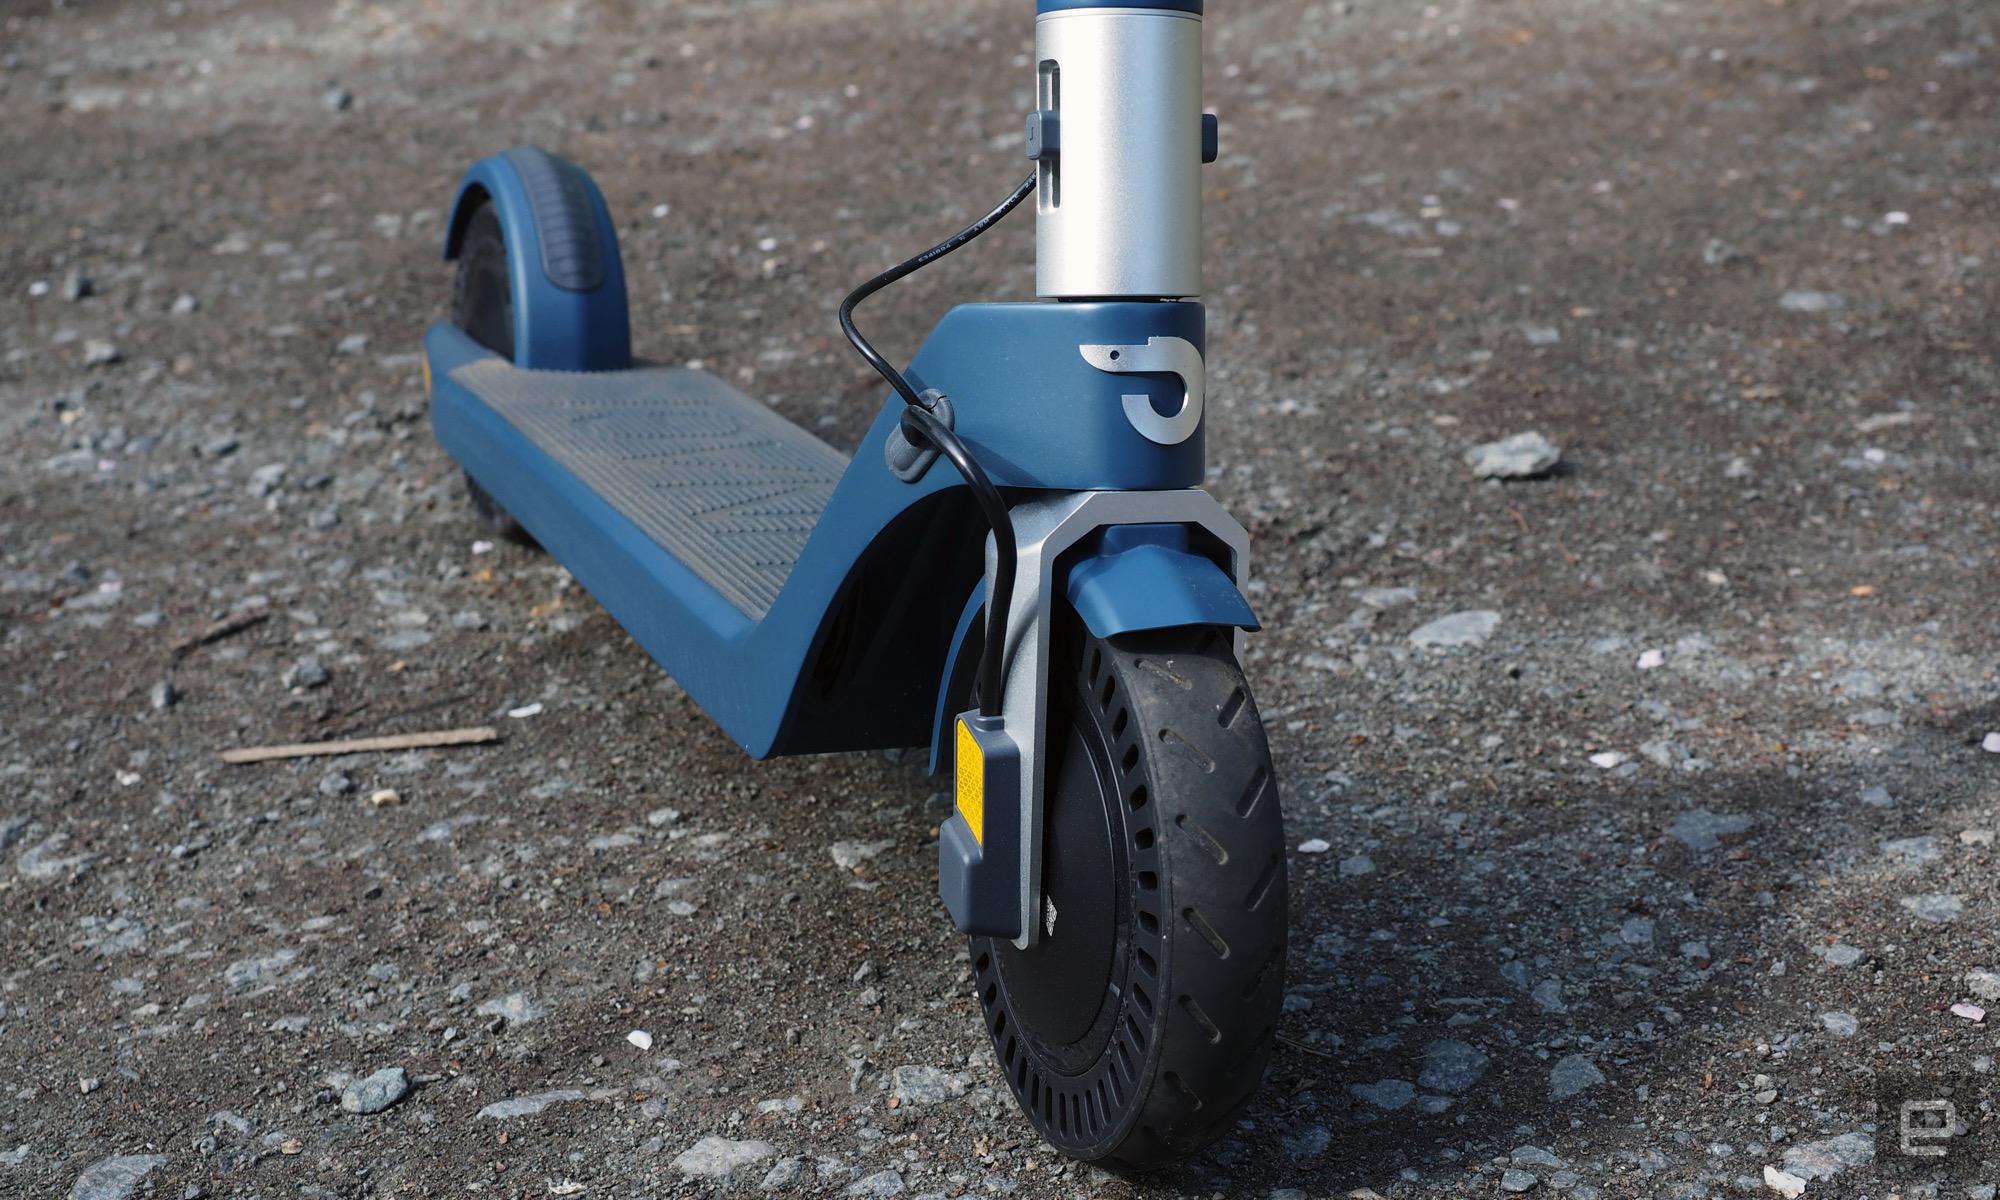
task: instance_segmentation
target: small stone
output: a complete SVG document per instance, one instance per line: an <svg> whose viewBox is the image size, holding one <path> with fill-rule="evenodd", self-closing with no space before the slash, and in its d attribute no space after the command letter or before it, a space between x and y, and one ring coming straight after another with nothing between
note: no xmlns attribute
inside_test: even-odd
<svg viewBox="0 0 2000 1200"><path fill-rule="evenodd" d="M151 1171L168 1163L167 1155L131 1155L104 1159L87 1166L73 1183L69 1193L69 1200L124 1200Z"/></svg>
<svg viewBox="0 0 2000 1200"><path fill-rule="evenodd" d="M1493 634L1501 620L1500 613L1490 610L1467 610L1441 617L1418 628L1409 635L1409 641L1416 646L1452 648L1481 645Z"/></svg>
<svg viewBox="0 0 2000 1200"><path fill-rule="evenodd" d="M649 1032L642 1030L633 1030L626 1035L626 1040L634 1046L643 1051L650 1050L654 1043L654 1039Z"/></svg>
<svg viewBox="0 0 2000 1200"><path fill-rule="evenodd" d="M1968 828L1960 832L1959 837L1960 844L1970 847L1985 847L1994 845L1996 838L1995 831L1991 829L1977 828Z"/></svg>
<svg viewBox="0 0 2000 1200"><path fill-rule="evenodd" d="M942 1103L966 1090L964 1085L939 1068L921 1065L906 1065L895 1068L892 1077L892 1094L901 1105L928 1105Z"/></svg>
<svg viewBox="0 0 2000 1200"><path fill-rule="evenodd" d="M336 510L320 510L309 514L307 522L309 528L315 530L324 530L336 527L339 523L339 516Z"/></svg>
<svg viewBox="0 0 2000 1200"><path fill-rule="evenodd" d="M1991 1001L2000 1001L2000 972L1985 968L1974 968L1966 973L1964 980L1972 995L1980 999Z"/></svg>
<svg viewBox="0 0 2000 1200"><path fill-rule="evenodd" d="M268 496L279 488L288 470L288 465L283 463L272 463L258 468L252 472L246 489L252 496L260 498Z"/></svg>
<svg viewBox="0 0 2000 1200"><path fill-rule="evenodd" d="M1358 590L1353 593L1354 599L1359 603L1370 608L1381 610L1397 607L1414 602L1418 597L1419 591L1416 587L1400 586L1398 587L1368 588Z"/></svg>
<svg viewBox="0 0 2000 1200"><path fill-rule="evenodd" d="M186 316L198 310L199 303L196 297L190 293L183 292L178 295L169 307L169 314L175 316Z"/></svg>
<svg viewBox="0 0 2000 1200"><path fill-rule="evenodd" d="M828 848L833 860L841 869L852 870L868 860L874 858L894 845L893 839L871 842L837 841Z"/></svg>
<svg viewBox="0 0 2000 1200"><path fill-rule="evenodd" d="M307 655L299 658L287 669L282 678L283 685L288 689L315 688L323 686L330 682L331 676L318 657L313 655Z"/></svg>
<svg viewBox="0 0 2000 1200"><path fill-rule="evenodd" d="M1706 943L1701 941L1688 941L1680 944L1679 951L1685 957L1698 962L1712 961L1714 957Z"/></svg>
<svg viewBox="0 0 2000 1200"><path fill-rule="evenodd" d="M404 1097L410 1089L410 1082L402 1067L389 1067L349 1084L342 1091L340 1106L344 1112L365 1115L380 1113Z"/></svg>
<svg viewBox="0 0 2000 1200"><path fill-rule="evenodd" d="M154 685L149 693L149 702L152 708L163 711L176 705L181 698L181 693L171 682L162 680Z"/></svg>
<svg viewBox="0 0 2000 1200"><path fill-rule="evenodd" d="M1358 854L1342 860L1339 864L1338 871L1341 876L1350 877L1371 874L1377 870L1376 865L1370 857Z"/></svg>
<svg viewBox="0 0 2000 1200"><path fill-rule="evenodd" d="M783 1189L793 1185L802 1177L804 1169L803 1159L790 1157L779 1160L765 1176L760 1185L761 1190L772 1191Z"/></svg>
<svg viewBox="0 0 2000 1200"><path fill-rule="evenodd" d="M1779 299L1780 307L1786 311L1805 313L1819 313L1845 308L1845 300L1835 293L1808 289L1796 289L1784 292Z"/></svg>
<svg viewBox="0 0 2000 1200"><path fill-rule="evenodd" d="M1827 1031L1839 1037L1853 1037L1858 1031L1858 1019L1851 1014L1843 1012L1822 1012L1819 1018L1822 1025Z"/></svg>
<svg viewBox="0 0 2000 1200"><path fill-rule="evenodd" d="M1539 432L1531 431L1513 435L1498 441L1475 446L1465 453L1465 460L1478 478L1530 478L1546 474L1561 461L1561 449Z"/></svg>
<svg viewBox="0 0 2000 1200"><path fill-rule="evenodd" d="M1605 1078L1589 1057L1580 1054L1567 1056L1557 1061L1550 1071L1551 1100L1562 1100L1576 1095L1588 1088L1605 1082Z"/></svg>
<svg viewBox="0 0 2000 1200"><path fill-rule="evenodd" d="M1531 1145L1525 1145L1514 1148L1509 1159L1514 1166L1539 1166L1560 1169L1566 1166L1565 1161L1544 1148Z"/></svg>
<svg viewBox="0 0 2000 1200"><path fill-rule="evenodd" d="M479 631L487 629L489 625L488 619L480 612L476 610L462 610L452 616L451 623L454 628L461 631Z"/></svg>
<svg viewBox="0 0 2000 1200"><path fill-rule="evenodd" d="M1847 967L1852 966L1864 960L1866 956L1865 951L1851 945L1837 942L1825 947L1823 954L1824 960L1835 967Z"/></svg>
<svg viewBox="0 0 2000 1200"><path fill-rule="evenodd" d="M1929 863L1937 860L1943 855L1935 836L1920 836L1911 838L1899 839L1883 842L1881 849L1885 855L1917 864Z"/></svg>
<svg viewBox="0 0 2000 1200"><path fill-rule="evenodd" d="M374 790L369 796L366 803L370 806L378 808L399 805L404 801L401 795L393 789L385 789Z"/></svg>
<svg viewBox="0 0 2000 1200"><path fill-rule="evenodd" d="M75 303L93 294L95 290L94 281L84 275L79 268L72 267L65 274L61 287L61 296L66 302Z"/></svg>
<svg viewBox="0 0 2000 1200"><path fill-rule="evenodd" d="M1703 851L1714 849L1722 844L1721 839L1742 834L1751 827L1752 821L1749 816L1713 814L1705 809L1697 809L1680 815L1667 830L1668 835L1681 841L1692 850Z"/></svg>
<svg viewBox="0 0 2000 1200"><path fill-rule="evenodd" d="M1502 1190L1513 1193L1527 1192L1536 1186L1539 1181L1537 1176L1524 1170L1509 1168L1503 1172L1500 1183Z"/></svg>
<svg viewBox="0 0 2000 1200"><path fill-rule="evenodd" d="M1445 1039L1431 1042L1426 1049L1425 1063L1417 1081L1418 1087L1437 1092L1460 1093L1472 1086L1487 1070L1490 1060L1482 1051L1463 1041Z"/></svg>
<svg viewBox="0 0 2000 1200"><path fill-rule="evenodd" d="M1538 984L1531 993L1531 999L1543 1013L1557 1015L1567 1013L1568 1009L1561 996L1561 983L1555 979L1547 979Z"/></svg>
<svg viewBox="0 0 2000 1200"><path fill-rule="evenodd" d="M1385 1079L1372 1084L1358 1084L1350 1086L1350 1093L1383 1111L1394 1111L1408 1105L1415 1096L1415 1087L1410 1082L1396 1079Z"/></svg>
<svg viewBox="0 0 2000 1200"><path fill-rule="evenodd" d="M1295 1159L1311 1158L1325 1153L1332 1141L1331 1131L1323 1125L1312 1125L1301 1130L1295 1135L1280 1137L1280 1144L1287 1155Z"/></svg>
<svg viewBox="0 0 2000 1200"><path fill-rule="evenodd" d="M345 112L351 107L355 98L350 91L336 85L330 85L323 91L321 99L322 106L331 112Z"/></svg>
<svg viewBox="0 0 2000 1200"><path fill-rule="evenodd" d="M1331 848L1331 843L1322 838L1314 837L1303 840L1297 847L1297 852L1305 854L1322 854L1328 852Z"/></svg>
<svg viewBox="0 0 2000 1200"><path fill-rule="evenodd" d="M1865 1132L1855 1132L1786 1149L1784 1156L1785 1170L1803 1180L1829 1179L1842 1170L1871 1164L1876 1156L1873 1137Z"/></svg>
<svg viewBox="0 0 2000 1200"><path fill-rule="evenodd" d="M1638 748L1642 756L1659 766L1672 770L1691 770L1695 758L1684 745L1676 741L1662 739L1643 743Z"/></svg>
<svg viewBox="0 0 2000 1200"><path fill-rule="evenodd" d="M322 778L318 785L318 789L322 795L333 796L343 795L354 791L356 784L352 778L342 772L332 772Z"/></svg>
<svg viewBox="0 0 2000 1200"><path fill-rule="evenodd" d="M510 1025L521 1025L541 1019L548 1015L548 1009L532 1000L529 994L523 991L507 994L484 1001L475 1008L475 1015L500 1017Z"/></svg>
<svg viewBox="0 0 2000 1200"><path fill-rule="evenodd" d="M882 1170L852 1182L846 1190L846 1194L853 1196L891 1197L901 1194L906 1188L902 1175L893 1170Z"/></svg>
<svg viewBox="0 0 2000 1200"><path fill-rule="evenodd" d="M100 339L87 339L84 343L84 366L89 367L105 366L119 362L123 356L117 346L109 341Z"/></svg>
<svg viewBox="0 0 2000 1200"><path fill-rule="evenodd" d="M197 452L205 458L219 459L235 452L239 448L240 442L233 434L223 434L208 439L198 445Z"/></svg>
<svg viewBox="0 0 2000 1200"><path fill-rule="evenodd" d="M538 1114L551 1105L560 1102L581 1101L587 1099L587 1093L574 1089L565 1089L512 1098L487 1105L479 1111L478 1116L496 1119L507 1119Z"/></svg>
<svg viewBox="0 0 2000 1200"><path fill-rule="evenodd" d="M1991 753L2000 754L2000 732L1987 732L1982 741L1982 750Z"/></svg>
<svg viewBox="0 0 2000 1200"><path fill-rule="evenodd" d="M1900 901L1901 906L1919 920L1937 923L1952 921L1963 912L1963 902L1959 896L1951 894L1924 894L1904 897Z"/></svg>
<svg viewBox="0 0 2000 1200"><path fill-rule="evenodd" d="M1643 917L1631 917L1622 923L1619 936L1621 941L1628 945L1639 946L1651 946L1654 940L1655 923L1652 919Z"/></svg>
<svg viewBox="0 0 2000 1200"><path fill-rule="evenodd" d="M1731 246L1719 238L1711 237L1704 246L1701 257L1705 265L1712 267L1720 267L1739 260L1742 256Z"/></svg>
<svg viewBox="0 0 2000 1200"><path fill-rule="evenodd" d="M1863 788L1859 798L1862 803L1871 807L1884 808L1893 807L1894 803L1893 798L1886 788L1878 785Z"/></svg>
<svg viewBox="0 0 2000 1200"><path fill-rule="evenodd" d="M648 825L654 828L662 828L676 823L680 820L682 815L679 810L669 807L662 807L649 812L646 818Z"/></svg>
<svg viewBox="0 0 2000 1200"><path fill-rule="evenodd" d="M1803 1195L1808 1181L1797 1176L1768 1165L1763 1170L1763 1179L1765 1186L1790 1200L1794 1200Z"/></svg>
<svg viewBox="0 0 2000 1200"><path fill-rule="evenodd" d="M776 1156L776 1148L763 1140L733 1140L708 1135L675 1158L673 1165L685 1175L727 1180L734 1171Z"/></svg>
<svg viewBox="0 0 2000 1200"><path fill-rule="evenodd" d="M365 352L370 340L368 335L364 333L356 333L343 338L336 346L337 353L348 355L357 355Z"/></svg>

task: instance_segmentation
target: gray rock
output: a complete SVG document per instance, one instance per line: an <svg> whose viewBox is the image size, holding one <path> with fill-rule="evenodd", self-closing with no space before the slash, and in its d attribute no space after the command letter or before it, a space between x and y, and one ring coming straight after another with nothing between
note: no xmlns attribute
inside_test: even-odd
<svg viewBox="0 0 2000 1200"><path fill-rule="evenodd" d="M1619 935L1621 941L1628 945L1637 946L1651 946L1654 941L1655 924L1652 919L1643 917L1631 917L1622 923Z"/></svg>
<svg viewBox="0 0 2000 1200"><path fill-rule="evenodd" d="M1543 1013L1557 1015L1567 1013L1568 1009L1561 995L1561 982L1555 979L1546 979L1537 985L1531 993L1531 999Z"/></svg>
<svg viewBox="0 0 2000 1200"><path fill-rule="evenodd" d="M1662 739L1643 743L1638 748L1641 755L1657 765L1672 770L1690 770L1695 757L1684 745L1672 740Z"/></svg>
<svg viewBox="0 0 2000 1200"><path fill-rule="evenodd" d="M234 434L223 434L205 440L198 445L197 450L201 456L209 458L219 458L224 457L236 451L241 443Z"/></svg>
<svg viewBox="0 0 2000 1200"><path fill-rule="evenodd" d="M1853 1037L1858 1031L1858 1019L1852 1015L1842 1012L1822 1012L1819 1019L1823 1027L1829 1032L1840 1037Z"/></svg>
<svg viewBox="0 0 2000 1200"><path fill-rule="evenodd" d="M1440 647L1449 648L1481 645L1493 634L1501 620L1500 614L1491 610L1467 610L1441 617L1418 628L1409 635L1409 642L1420 647Z"/></svg>
<svg viewBox="0 0 2000 1200"><path fill-rule="evenodd" d="M259 468L252 472L246 489L252 496L260 498L267 497L280 487L288 469L285 463L272 463Z"/></svg>
<svg viewBox="0 0 2000 1200"><path fill-rule="evenodd" d="M122 361L122 353L114 343L103 339L85 339L83 365L87 367L107 366Z"/></svg>
<svg viewBox="0 0 2000 1200"><path fill-rule="evenodd" d="M2000 1001L2000 972L1985 968L1974 968L1966 973L1964 980L1969 990L1975 997L1990 1001Z"/></svg>
<svg viewBox="0 0 2000 1200"><path fill-rule="evenodd" d="M171 682L163 680L156 683L149 692L149 703L155 710L166 710L176 705L181 700L181 693Z"/></svg>
<svg viewBox="0 0 2000 1200"><path fill-rule="evenodd" d="M802 1159L794 1157L780 1159L766 1174L760 1185L761 1190L770 1191L780 1190L794 1185L804 1174L804 1164Z"/></svg>
<svg viewBox="0 0 2000 1200"><path fill-rule="evenodd" d="M488 1105L479 1110L478 1116L496 1119L507 1119L538 1114L551 1105L560 1102L581 1101L587 1099L586 1092L574 1089L563 1089L511 1098Z"/></svg>
<svg viewBox="0 0 2000 1200"><path fill-rule="evenodd" d="M323 92L321 99L322 106L331 112L343 112L351 108L354 98L352 92L342 87L335 85L327 87Z"/></svg>
<svg viewBox="0 0 2000 1200"><path fill-rule="evenodd" d="M1526 1192L1534 1188L1539 1182L1538 1177L1529 1172L1515 1168L1508 1168L1502 1174L1500 1185L1503 1191L1514 1193Z"/></svg>
<svg viewBox="0 0 2000 1200"><path fill-rule="evenodd" d="M66 302L75 303L95 293L94 281L83 273L79 268L72 267L65 273L61 287L61 296Z"/></svg>
<svg viewBox="0 0 2000 1200"><path fill-rule="evenodd" d="M1831 1178L1842 1170L1871 1164L1875 1157L1875 1146L1872 1136L1864 1132L1852 1132L1828 1139L1804 1144L1785 1150L1784 1158L1786 1170L1802 1179L1811 1180Z"/></svg>
<svg viewBox="0 0 2000 1200"><path fill-rule="evenodd" d="M463 610L453 615L451 619L452 626L456 629L462 631L478 631L487 629L489 625L487 618L477 610Z"/></svg>
<svg viewBox="0 0 2000 1200"><path fill-rule="evenodd" d="M902 1105L928 1105L942 1103L953 1097L963 1095L966 1089L965 1083L937 1067L921 1065L906 1065L896 1067L892 1075L892 1093Z"/></svg>
<svg viewBox="0 0 2000 1200"><path fill-rule="evenodd" d="M1886 788L1877 785L1864 788L1860 794L1860 799L1863 804L1873 807L1882 808L1889 808L1894 806L1893 798Z"/></svg>
<svg viewBox="0 0 2000 1200"><path fill-rule="evenodd" d="M761 1140L734 1140L708 1135L674 1159L673 1165L685 1175L727 1179L737 1170L776 1156L778 1150L771 1144Z"/></svg>
<svg viewBox="0 0 2000 1200"><path fill-rule="evenodd" d="M1559 1169L1566 1166L1565 1161L1544 1148L1531 1145L1525 1145L1514 1148L1509 1159L1514 1166L1540 1166Z"/></svg>
<svg viewBox="0 0 2000 1200"><path fill-rule="evenodd" d="M330 681L330 673L315 655L307 655L299 658L286 670L282 678L283 685L289 689L322 687Z"/></svg>
<svg viewBox="0 0 2000 1200"><path fill-rule="evenodd" d="M234 961L225 968L223 974L224 983L233 991L274 987L284 979L286 970L299 956L299 951L290 948L278 950L268 955L252 957Z"/></svg>
<svg viewBox="0 0 2000 1200"><path fill-rule="evenodd" d="M838 841L829 846L830 855L838 867L850 871L868 860L876 857L894 845L893 838L874 842Z"/></svg>
<svg viewBox="0 0 2000 1200"><path fill-rule="evenodd" d="M1684 957L1700 962L1712 961L1714 957L1708 945L1701 941L1688 941L1680 944L1679 950Z"/></svg>
<svg viewBox="0 0 2000 1200"><path fill-rule="evenodd" d="M1529 478L1545 474L1561 461L1561 449L1539 432L1530 431L1513 435L1501 440L1476 446L1466 452L1465 460L1478 478Z"/></svg>
<svg viewBox="0 0 2000 1200"><path fill-rule="evenodd" d="M1783 292L1779 301L1780 307L1787 311L1803 313L1820 313L1845 308L1845 299L1834 293L1808 289L1795 289Z"/></svg>
<svg viewBox="0 0 2000 1200"><path fill-rule="evenodd" d="M516 992L483 1001L475 1010L476 1015L501 1017L510 1025L525 1024L548 1016L548 1009L532 1000L527 992Z"/></svg>
<svg viewBox="0 0 2000 1200"><path fill-rule="evenodd" d="M170 1159L164 1155L132 1155L103 1159L86 1167L73 1183L69 1193L69 1200L121 1200L130 1195L139 1182L154 1169L166 1165Z"/></svg>
<svg viewBox="0 0 2000 1200"><path fill-rule="evenodd" d="M1296 1135L1281 1137L1280 1145L1291 1158L1300 1159L1315 1157L1325 1153L1331 1143L1331 1131L1323 1125L1313 1125L1305 1128Z"/></svg>
<svg viewBox="0 0 2000 1200"><path fill-rule="evenodd" d="M1939 859L1942 853L1936 838L1931 836L1911 837L1883 842L1881 848L1885 855L1916 864L1930 863Z"/></svg>
<svg viewBox="0 0 2000 1200"><path fill-rule="evenodd" d="M309 514L307 521L308 527L314 530L324 530L336 527L339 523L339 516L336 510L320 510Z"/></svg>
<svg viewBox="0 0 2000 1200"><path fill-rule="evenodd" d="M1472 1086L1487 1070L1490 1060L1482 1051L1463 1041L1443 1039L1430 1042L1426 1048L1425 1061L1417 1082L1419 1087L1436 1092L1460 1093Z"/></svg>
<svg viewBox="0 0 2000 1200"><path fill-rule="evenodd" d="M1705 809L1697 809L1680 815L1667 829L1667 833L1695 851L1708 851L1721 845L1721 839L1742 834L1752 826L1752 819L1747 816L1714 814Z"/></svg>
<svg viewBox="0 0 2000 1200"><path fill-rule="evenodd" d="M1566 1099L1576 1095L1588 1088L1605 1082L1605 1077L1588 1056L1578 1054L1563 1057L1556 1062L1550 1071L1551 1100Z"/></svg>
<svg viewBox="0 0 2000 1200"><path fill-rule="evenodd" d="M1899 902L1901 906L1919 920L1930 922L1948 922L1957 918L1963 911L1963 900L1955 894L1923 894L1904 897Z"/></svg>
<svg viewBox="0 0 2000 1200"><path fill-rule="evenodd" d="M340 1101L341 1110L352 1114L370 1115L382 1112L403 1098L410 1090L410 1082L402 1067L390 1067L348 1084L343 1090Z"/></svg>
<svg viewBox="0 0 2000 1200"><path fill-rule="evenodd" d="M886 1197L899 1195L907 1189L902 1176L894 1170L883 1170L856 1180L847 1187L846 1194L853 1196L863 1196Z"/></svg>
<svg viewBox="0 0 2000 1200"><path fill-rule="evenodd" d="M1530 977L1528 964L1523 960L1517 958L1504 963L1498 971L1502 979L1523 991L1529 987Z"/></svg>
<svg viewBox="0 0 2000 1200"><path fill-rule="evenodd" d="M1835 943L1825 948L1823 958L1831 965L1838 967L1848 967L1858 964L1866 958L1866 953L1857 947L1843 943Z"/></svg>
<svg viewBox="0 0 2000 1200"><path fill-rule="evenodd" d="M1394 1111L1408 1105L1415 1095L1415 1087L1410 1082L1396 1079L1385 1079L1372 1084L1358 1084L1350 1086L1350 1092L1357 1097L1384 1111Z"/></svg>
<svg viewBox="0 0 2000 1200"><path fill-rule="evenodd" d="M1358 854L1342 860L1339 864L1338 871L1340 875L1350 877L1371 874L1377 870L1376 865L1370 857Z"/></svg>
<svg viewBox="0 0 2000 1200"><path fill-rule="evenodd" d="M318 789L323 795L334 796L348 794L355 790L356 783L350 776L336 771L324 776L318 785Z"/></svg>
<svg viewBox="0 0 2000 1200"><path fill-rule="evenodd" d="M1358 590L1353 593L1354 599L1360 604L1376 609L1387 609L1414 602L1419 596L1418 588L1403 586L1401 587L1367 588Z"/></svg>

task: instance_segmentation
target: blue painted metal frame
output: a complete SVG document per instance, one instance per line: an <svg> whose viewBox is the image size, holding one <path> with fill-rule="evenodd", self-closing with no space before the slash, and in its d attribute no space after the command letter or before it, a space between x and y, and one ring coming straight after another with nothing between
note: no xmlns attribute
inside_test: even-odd
<svg viewBox="0 0 2000 1200"><path fill-rule="evenodd" d="M536 225L533 207L517 171L504 155L493 155L474 164L463 177L454 200L444 248L444 259L456 259L470 215L480 202L490 199L496 208L507 250L513 305L515 365L529 369L584 371L622 370L631 367L629 320L626 285L613 222L601 193L587 173L581 172L596 219L604 271L601 285L587 292L558 288L543 271L542 236Z"/></svg>
<svg viewBox="0 0 2000 1200"><path fill-rule="evenodd" d="M903 696L920 689L922 714L913 726L888 717L870 726L864 705L826 703L817 674L867 566L919 508L964 487L956 473L937 465L915 485L899 482L884 465L884 445L900 416L901 404L891 395L861 443L779 595L761 621L754 622L452 377L455 369L492 354L450 324L438 324L424 339L433 379L432 419L438 440L543 546L548 548L719 725L752 756L921 743L943 667L945 685L977 605L969 602L947 644L901 657L876 653L871 686ZM1202 306L1179 301L960 306L946 314L906 372L915 386L943 389L953 400L957 431L1001 487L1070 491L1173 489L1198 485L1203 472L1202 432L1173 447L1142 438L1124 417L1121 395L1143 388L1162 409L1180 403L1180 381L1172 375L1112 375L1088 365L1076 348L1083 344L1143 344L1150 336L1176 336L1203 345ZM981 562L986 530L974 519L962 519L950 531L955 545L931 546L937 562ZM927 581L926 603L967 595L978 581L976 564L964 577ZM927 563L898 563L900 574L921 572ZM1102 587L1123 596L1118 574Z"/></svg>
<svg viewBox="0 0 2000 1200"><path fill-rule="evenodd" d="M1123 525L1103 530L1091 555L1071 566L1066 580L1058 579L1075 611L1094 636L1105 638L1128 632L1204 624L1259 629L1257 617L1225 570L1213 560L1191 551L1188 527L1177 525Z"/></svg>

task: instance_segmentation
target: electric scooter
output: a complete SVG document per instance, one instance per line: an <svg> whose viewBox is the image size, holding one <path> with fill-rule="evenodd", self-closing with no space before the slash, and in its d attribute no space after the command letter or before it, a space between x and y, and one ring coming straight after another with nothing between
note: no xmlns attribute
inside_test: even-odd
<svg viewBox="0 0 2000 1200"><path fill-rule="evenodd" d="M606 201L582 169L530 146L475 163L458 187L444 251L458 265L451 317L424 337L435 436L462 467L474 510L491 528L518 527L555 557L730 736L754 757L921 746L954 778L955 809L939 829L939 894L969 944L981 1017L1017 1103L1046 1140L1073 1158L1135 1168L1163 1166L1223 1136L1249 1102L1272 1051L1282 998L1288 894L1279 801L1267 738L1237 654L1257 620L1242 593L1249 538L1201 484L1204 478L1205 342L1200 263L1201 165L1216 156L1216 121L1201 110L1202 0L1037 0L1035 110L1025 132L1033 172L1002 204L955 236L859 287L840 307L843 332L893 391L851 460L709 373L633 362L622 263ZM1038 302L954 307L901 370L875 351L853 321L861 300L976 237L1033 195Z"/></svg>

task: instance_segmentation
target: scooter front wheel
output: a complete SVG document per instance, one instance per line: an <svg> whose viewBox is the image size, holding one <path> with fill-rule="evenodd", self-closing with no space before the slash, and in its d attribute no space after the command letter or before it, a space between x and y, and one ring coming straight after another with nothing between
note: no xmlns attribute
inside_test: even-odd
<svg viewBox="0 0 2000 1200"><path fill-rule="evenodd" d="M1282 1002L1287 902L1283 833L1268 741L1226 632L1205 625L1097 639L1071 620L1053 658L1044 815L1042 937L1024 952L1005 939L975 938L970 945L978 994L1000 1067L1022 1109L1047 1142L1075 1158L1138 1170L1163 1166L1207 1146L1231 1128L1256 1089L1271 1053Z"/></svg>

